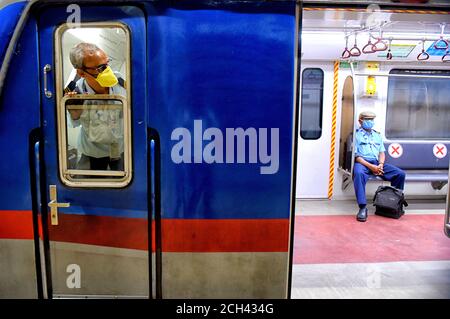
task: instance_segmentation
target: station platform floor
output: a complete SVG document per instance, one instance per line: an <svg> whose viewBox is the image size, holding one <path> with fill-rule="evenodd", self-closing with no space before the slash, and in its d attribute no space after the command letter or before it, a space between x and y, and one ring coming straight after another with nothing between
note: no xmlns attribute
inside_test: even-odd
<svg viewBox="0 0 450 319"><path fill-rule="evenodd" d="M414 298L450 298L450 240L444 233L445 200L431 201L418 200L409 202L405 215L397 220L374 215L374 207L368 204L369 214L368 221L364 223L356 221L355 215L358 209L355 201L299 200L296 205L294 244L294 260L291 298L355 298L360 299L377 298L381 299Z"/></svg>

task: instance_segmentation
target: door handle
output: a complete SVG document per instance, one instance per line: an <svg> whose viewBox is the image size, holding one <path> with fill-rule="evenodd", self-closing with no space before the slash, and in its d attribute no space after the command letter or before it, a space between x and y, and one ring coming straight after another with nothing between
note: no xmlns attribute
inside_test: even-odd
<svg viewBox="0 0 450 319"><path fill-rule="evenodd" d="M50 202L48 203L48 207L50 207L51 217L51 224L54 225L58 225L58 208L65 208L70 207L70 203L58 203L57 200L57 192L56 185L50 185L49 188L50 198Z"/></svg>
<svg viewBox="0 0 450 319"><path fill-rule="evenodd" d="M52 70L51 65L47 64L46 64L43 69L44 75L44 93L47 98L51 98L52 96L52 92L48 90L48 85L47 74Z"/></svg>

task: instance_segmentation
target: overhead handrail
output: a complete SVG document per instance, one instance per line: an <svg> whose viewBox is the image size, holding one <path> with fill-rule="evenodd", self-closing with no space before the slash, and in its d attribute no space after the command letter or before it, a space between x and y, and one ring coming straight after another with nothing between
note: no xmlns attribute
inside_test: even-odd
<svg viewBox="0 0 450 319"><path fill-rule="evenodd" d="M446 24L441 24L441 32L440 39L434 43L434 48L436 49L440 49L447 50L449 47L449 43L448 41L444 39L444 32ZM439 46L438 44L440 43L444 43L444 46Z"/></svg>
<svg viewBox="0 0 450 319"><path fill-rule="evenodd" d="M358 48L357 43L357 37L356 32L354 36L355 40L354 45L352 48L349 52L351 56L356 57L360 56L361 54L361 50Z"/></svg>
<svg viewBox="0 0 450 319"><path fill-rule="evenodd" d="M429 59L430 57L430 55L426 52L425 51L425 40L423 40L422 43L422 52L417 56L417 60L420 61L425 61Z"/></svg>
<svg viewBox="0 0 450 319"><path fill-rule="evenodd" d="M383 37L383 24L376 27L379 31L379 34L375 35L372 32L374 28L372 27L355 30L350 32L346 32L345 38L346 40L346 45L344 50L341 55L341 59L348 59L352 57L359 57L362 53L367 54L388 50L386 56L387 60L393 60L392 45L392 41L418 41L422 42L422 51L417 57L417 61L425 61L430 59L430 54L426 52L424 46L426 42L434 42L434 49L446 50L446 52L442 58L442 62L450 62L450 38L445 35L445 31L446 23L440 23L441 31L439 39L435 38L399 37ZM367 44L360 50L357 44L357 34L363 32L369 32L369 39ZM353 47L349 49L348 44L348 38L353 35L355 36L355 43Z"/></svg>

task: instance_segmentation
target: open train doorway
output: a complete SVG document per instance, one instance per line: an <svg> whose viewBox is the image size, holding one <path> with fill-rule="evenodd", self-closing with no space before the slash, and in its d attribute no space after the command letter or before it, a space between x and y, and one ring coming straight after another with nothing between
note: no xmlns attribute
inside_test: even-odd
<svg viewBox="0 0 450 319"><path fill-rule="evenodd" d="M450 64L446 63L450 58L450 21L449 6L432 10L423 10L399 8L344 8L304 5L302 18L301 79L299 90L300 118L297 189L292 286L292 298L450 298L450 251L449 240L443 231L448 185L450 134L449 120ZM360 128L359 115L362 111L376 114L374 130L381 136L386 162L403 170L406 174L404 193L409 205L400 219L391 219L374 214L373 197L378 187L390 185L389 181L373 175L365 186L369 216L366 222L356 221L358 210L352 176L356 155L356 132ZM320 124L320 138L306 140L301 128L313 124L313 119ZM304 76L308 68L323 71L322 88L316 78ZM307 119L304 114L309 114L313 104L322 111ZM315 93L322 92L322 96L312 95L315 86Z"/></svg>

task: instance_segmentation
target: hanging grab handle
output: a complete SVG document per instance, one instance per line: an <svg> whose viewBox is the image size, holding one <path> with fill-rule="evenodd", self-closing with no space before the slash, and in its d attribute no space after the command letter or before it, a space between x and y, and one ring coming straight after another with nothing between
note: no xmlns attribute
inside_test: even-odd
<svg viewBox="0 0 450 319"><path fill-rule="evenodd" d="M450 51L448 50L447 49L446 53L442 58L442 62L450 62Z"/></svg>
<svg viewBox="0 0 450 319"><path fill-rule="evenodd" d="M446 24L441 24L441 31L440 40L436 41L434 44L434 48L436 49L440 49L447 50L449 47L449 43L448 41L444 39L444 33ZM444 45L439 45L439 44L443 44Z"/></svg>
<svg viewBox="0 0 450 319"><path fill-rule="evenodd" d="M355 41L354 45L352 49L350 49L350 55L354 57L357 57L361 55L361 50L358 48L357 43L357 36L355 33Z"/></svg>
<svg viewBox="0 0 450 319"><path fill-rule="evenodd" d="M388 48L387 47L386 43L382 40L383 38L383 32L380 26L379 35L376 42L373 44L372 49L375 52L384 51Z"/></svg>
<svg viewBox="0 0 450 319"><path fill-rule="evenodd" d="M343 59L347 59L351 57L351 54L349 50L348 49L348 36L346 36L345 39L346 39L346 43L345 48L341 55L342 60Z"/></svg>
<svg viewBox="0 0 450 319"><path fill-rule="evenodd" d="M417 56L417 60L420 61L425 61L429 59L430 57L428 53L426 52L425 51L425 40L423 40L422 43L422 52Z"/></svg>
<svg viewBox="0 0 450 319"><path fill-rule="evenodd" d="M436 41L434 45L435 50L436 49L447 50L449 48L449 44L447 40L443 39L443 37L440 37L440 40ZM439 45L442 44L444 45Z"/></svg>
<svg viewBox="0 0 450 319"><path fill-rule="evenodd" d="M363 47L362 52L366 54L374 53L375 51L373 49L373 42L372 44L370 37L369 40L367 44Z"/></svg>
<svg viewBox="0 0 450 319"><path fill-rule="evenodd" d="M390 38L389 41L388 45L387 60L392 60L393 56L393 54L391 52L391 46L392 38Z"/></svg>
<svg viewBox="0 0 450 319"><path fill-rule="evenodd" d="M349 48L345 48L345 49L342 54L341 56L343 59L347 59L351 57L351 54L349 50L347 49Z"/></svg>
<svg viewBox="0 0 450 319"><path fill-rule="evenodd" d="M387 48L387 46L385 42L380 38L378 38L376 42L373 44L372 49L375 52L381 51L385 51Z"/></svg>
<svg viewBox="0 0 450 319"><path fill-rule="evenodd" d="M429 55L427 52L422 51L418 56L417 59L419 61L424 61L428 60L430 56Z"/></svg>
<svg viewBox="0 0 450 319"><path fill-rule="evenodd" d="M356 57L360 56L361 54L361 50L356 46L354 46L349 52L351 56Z"/></svg>

